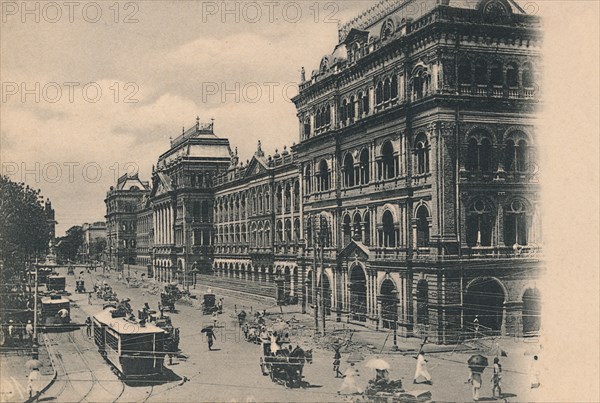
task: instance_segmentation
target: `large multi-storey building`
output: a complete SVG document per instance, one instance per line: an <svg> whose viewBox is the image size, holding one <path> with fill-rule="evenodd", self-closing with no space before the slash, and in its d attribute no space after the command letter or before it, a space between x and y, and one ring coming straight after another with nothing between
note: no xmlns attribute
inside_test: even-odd
<svg viewBox="0 0 600 403"><path fill-rule="evenodd" d="M485 0L477 1L383 1L339 29L339 42L330 55L323 56L318 70L300 84L300 93L294 100L298 111L301 141L295 149L303 180L303 209L306 223L316 215L325 216L331 224L332 239L326 241L323 265L316 267L318 279L323 271L333 290L331 302L338 315L381 326L397 326L407 334L425 331L436 341L451 341L477 316L482 330L512 332L537 330L538 291L534 284L539 271L536 251L540 241L538 194L533 167L536 136L534 121L539 94L536 78L541 67L539 22L536 16L529 16L512 0ZM307 263L307 272L316 269Z"/></svg>
<svg viewBox="0 0 600 403"><path fill-rule="evenodd" d="M171 141L169 150L160 156L152 174L152 188L149 198L153 213L153 261L156 278L160 281L170 281L176 278L187 285L191 280L190 273L212 271L214 225L213 220L213 181L218 174L225 171L232 163L232 156L228 140L219 138L213 132L214 123L202 124L197 117L196 124Z"/></svg>
<svg viewBox="0 0 600 403"><path fill-rule="evenodd" d="M271 282L276 274L283 275L285 290L305 306L322 301L325 313L339 320L353 321L377 328L394 328L406 335L426 334L436 342L453 342L478 319L478 331L522 334L539 330L539 293L535 282L539 276L541 235L535 151L536 140L535 113L540 97L539 79L541 37L539 19L524 12L514 0L482 0L470 2L450 0L383 0L339 29L339 41L307 79L303 71L298 95L294 98L299 122L299 144L267 158L259 147L248 164L241 164L226 140L215 137L211 125L193 127L171 142L171 149L161 156L152 176L153 264L160 282L200 268L243 281Z"/></svg>
<svg viewBox="0 0 600 403"><path fill-rule="evenodd" d="M107 193L105 201L106 209L106 233L107 243L106 248L107 264L114 268L120 268L125 264L136 264L136 237L137 215L138 205L143 196L147 194L149 190L148 183L140 180L137 173L133 174L125 174L120 177L117 182L116 187L111 186Z"/></svg>

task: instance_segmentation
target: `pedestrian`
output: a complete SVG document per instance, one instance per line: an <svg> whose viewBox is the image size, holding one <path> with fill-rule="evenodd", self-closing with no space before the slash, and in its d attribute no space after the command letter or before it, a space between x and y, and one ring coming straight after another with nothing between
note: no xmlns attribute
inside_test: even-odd
<svg viewBox="0 0 600 403"><path fill-rule="evenodd" d="M356 384L356 380L355 378L360 376L358 369L355 367L355 363L353 361L343 375L344 380L337 393L341 395L341 392L345 390L349 390L351 394L360 394L364 391Z"/></svg>
<svg viewBox="0 0 600 403"><path fill-rule="evenodd" d="M207 327L205 332L207 337L209 351L212 351L213 342L216 337L214 333L213 328L209 327Z"/></svg>
<svg viewBox="0 0 600 403"><path fill-rule="evenodd" d="M164 307L163 307L161 302L159 300L158 304L158 308L160 315L161 320L163 317Z"/></svg>
<svg viewBox="0 0 600 403"><path fill-rule="evenodd" d="M472 369L470 370L470 375L468 380L467 383L471 383L472 387L472 394L474 402L479 400L479 391L481 387L482 382L481 373L477 372Z"/></svg>
<svg viewBox="0 0 600 403"><path fill-rule="evenodd" d="M492 393L492 397L495 397L495 392L497 388L498 391L498 398L502 398L501 386L502 374L502 368L499 362L499 358L495 356L494 360L493 369L493 375L491 379L493 383Z"/></svg>
<svg viewBox="0 0 600 403"><path fill-rule="evenodd" d="M92 321L90 317L87 317L86 322L85 320L86 330L86 334L89 340L90 337L91 339L92 333Z"/></svg>
<svg viewBox="0 0 600 403"><path fill-rule="evenodd" d="M30 320L28 320L25 330L27 335L28 340L32 343L33 343L34 328L33 329L32 321Z"/></svg>
<svg viewBox="0 0 600 403"><path fill-rule="evenodd" d="M40 382L40 373L38 368L33 368L30 373L28 377L28 386L27 386L30 399L35 398L35 401L38 401L38 396L37 396L40 390L39 384Z"/></svg>
<svg viewBox="0 0 600 403"><path fill-rule="evenodd" d="M419 377L425 378L424 383L432 385L431 375L429 373L426 366L427 361L424 356L424 354L421 350L416 357L417 361L416 366L414 377L413 384L422 383L417 381Z"/></svg>
<svg viewBox="0 0 600 403"><path fill-rule="evenodd" d="M338 346L339 347L335 347L335 351L333 365L333 370L335 373L335 377L338 378L342 376L344 376L343 375L339 369L340 367L340 362L341 358L340 347Z"/></svg>
<svg viewBox="0 0 600 403"><path fill-rule="evenodd" d="M473 321L473 325L475 333L475 338L479 337L478 336L479 326L479 322L478 315L475 315L475 317Z"/></svg>
<svg viewBox="0 0 600 403"><path fill-rule="evenodd" d="M91 305L92 305L92 292L89 292L88 295L88 304Z"/></svg>

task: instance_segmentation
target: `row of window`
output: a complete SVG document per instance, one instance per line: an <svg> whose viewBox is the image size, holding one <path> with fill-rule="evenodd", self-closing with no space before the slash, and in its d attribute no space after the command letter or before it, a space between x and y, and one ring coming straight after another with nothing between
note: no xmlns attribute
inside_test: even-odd
<svg viewBox="0 0 600 403"><path fill-rule="evenodd" d="M239 244L247 244L248 240L251 246L262 247L271 247L271 226L269 221L258 224L254 223L247 227L245 224L220 228L217 229L217 244L228 244L232 243ZM285 221L277 220L275 231L275 243L290 243L297 242L301 239L300 232L300 221L296 218L292 224L292 220L286 219ZM250 229L250 234L245 230L248 228Z"/></svg>
<svg viewBox="0 0 600 403"><path fill-rule="evenodd" d="M467 147L467 154L465 160L465 167L468 171L475 172L491 172L495 170L495 151L492 142L489 138L485 137L479 140L474 137L469 139ZM504 170L508 172L524 172L530 169L530 152L529 145L526 139L515 139L510 138L505 142L498 159L502 161Z"/></svg>
<svg viewBox="0 0 600 403"><path fill-rule="evenodd" d="M458 63L457 72L457 76L458 84L467 85L480 85L485 86L490 85L500 87L519 88L517 87L530 88L535 88L535 82L533 65L529 61L520 66L515 62L504 63L498 60L489 64L484 60L478 60L473 63L468 60L464 60ZM519 77L521 84L519 86Z"/></svg>
<svg viewBox="0 0 600 403"><path fill-rule="evenodd" d="M219 222L234 221L246 218L247 215L265 213L271 211L271 200L270 193L267 191L263 194L261 190L256 193L253 192L249 199L250 203L247 209L246 196L240 198L232 199L228 201L218 200L215 208L216 220ZM276 197L275 208L275 213L281 213L282 211L289 212L293 209L294 211L298 211L300 206L300 188L298 182L295 180L293 184L287 183L283 187L279 184L275 192Z"/></svg>

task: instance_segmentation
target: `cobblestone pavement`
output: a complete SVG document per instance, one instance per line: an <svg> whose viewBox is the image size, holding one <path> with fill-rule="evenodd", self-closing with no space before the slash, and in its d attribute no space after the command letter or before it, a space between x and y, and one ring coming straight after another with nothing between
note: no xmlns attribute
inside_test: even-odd
<svg viewBox="0 0 600 403"><path fill-rule="evenodd" d="M199 308L200 297L206 290L206 286L200 285L190 291L199 298L190 305L177 304L177 312L171 314L174 326L179 327L181 338L180 347L185 357L174 359L173 365L167 366L179 379L188 378L188 382L177 381L144 387L127 386L117 401L264 401L291 401L296 402L349 400L353 397L341 397L336 394L342 380L335 378L332 367L333 351L325 349L327 339L313 339L314 321L309 315L300 313L297 306L279 308L275 306L273 300L213 289L218 298L224 297L224 313L218 316L217 338L213 351L209 351L201 330L203 324L213 323L213 316L204 316ZM357 326L328 322L327 327L330 333L336 325L338 336L353 334L349 349L359 351L365 359L357 365L361 375L357 382L363 389L375 373L363 365L372 357L382 357L391 364L390 379L401 379L406 390L430 390L435 401L471 401L471 388L466 382L468 375L466 361L472 352L455 349L441 353L427 353L428 365L434 385L412 384L415 365L414 353L390 353L390 333L378 332ZM270 377L261 375L259 364L261 348L244 340L237 324L235 309L253 310L267 309L269 319L281 318L288 321L292 316L298 321L291 336L293 344L314 349L313 364L305 366L304 375L308 387L291 390L271 381ZM509 356L502 358L505 401L534 401L536 391L529 388L530 377L526 374L532 357L525 355L528 348L522 341L503 339L498 341ZM87 289L91 289L96 279L110 283L120 298L130 297L134 312L148 302L152 308L156 308L159 297L148 281L140 287L129 287L124 280L119 281L114 273L104 275L99 271L84 275ZM80 323L100 310L103 302L93 298L92 305L88 304L86 295L72 293L71 298L74 302L72 313L73 321ZM94 350L93 343L85 337L76 336L77 344L88 350L95 358L89 358L90 364L110 380L113 373L106 373L108 366ZM491 400L491 370L487 368L483 375L482 400ZM94 401L115 401L115 391L106 394L107 399L97 400L103 395L97 386L94 392ZM408 349L419 344L419 340L400 339L400 346ZM346 359L351 352L342 349L342 373L347 366ZM74 276L67 276L68 290L74 292ZM118 382L110 384L119 392L121 387ZM382 350L380 346L387 337L387 343Z"/></svg>

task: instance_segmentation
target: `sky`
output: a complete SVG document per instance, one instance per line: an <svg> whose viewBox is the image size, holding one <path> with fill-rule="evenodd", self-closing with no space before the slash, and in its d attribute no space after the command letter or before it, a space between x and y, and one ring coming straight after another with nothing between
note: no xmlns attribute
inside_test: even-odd
<svg viewBox="0 0 600 403"><path fill-rule="evenodd" d="M43 195L50 198L56 211L59 235L72 226L104 219L106 192L121 174L138 170L143 180L150 180L151 170L159 155L168 149L169 139L194 124L197 115L204 123L214 119L216 135L229 138L232 148L237 147L242 161L251 158L259 139L268 154L298 141L298 127L295 108L290 99L296 94L302 65L309 72L317 68L323 55L332 51L337 41L337 21L345 22L370 6L372 1L317 2L309 1L222 2L218 1L64 2L27 2L2 1L2 21L0 34L2 97L0 113L0 156L3 174L41 190Z"/></svg>

